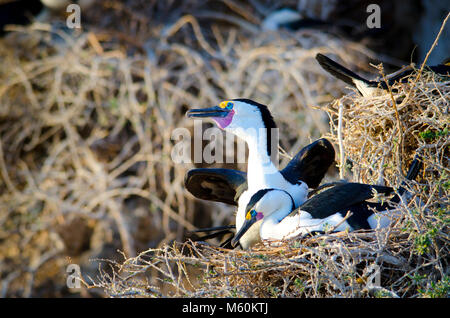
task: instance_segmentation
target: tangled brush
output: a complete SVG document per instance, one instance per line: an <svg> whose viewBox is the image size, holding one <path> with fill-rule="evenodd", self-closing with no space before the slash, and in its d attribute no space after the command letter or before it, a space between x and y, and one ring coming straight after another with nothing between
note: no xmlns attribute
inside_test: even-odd
<svg viewBox="0 0 450 318"><path fill-rule="evenodd" d="M353 94L346 95L324 108L330 116L331 133L328 137L341 146L346 158L341 160L345 176L351 172L353 181L371 183L382 182L397 189L404 180L404 173L414 155L419 154L424 166L423 172L416 181L407 182L407 187L413 198L407 202L402 199L396 209L400 216L391 226L383 230L330 233L275 243L260 244L250 251L226 250L203 243L188 242L149 250L125 262L112 264L114 276L104 273L95 286L104 288L108 294L115 297L172 295L186 297L435 297L448 297L450 290L449 263L449 170L448 107L450 99L449 78L426 72L419 79L414 72L407 83L396 84L382 95L368 98ZM157 271L159 279L148 280L148 271Z"/></svg>
<svg viewBox="0 0 450 318"><path fill-rule="evenodd" d="M315 53L339 51L339 57L360 66L367 65L368 56L375 57L364 46L321 31L307 29L296 32L260 33L256 11L228 5L233 1L218 6L214 1L184 1L182 5L170 2L131 0L125 4L121 1L98 1L97 8L83 12L83 30L69 30L56 23L9 27L10 34L0 39L0 180L0 262L1 296L63 296L81 292L66 287L66 269L69 264L79 264L83 275L96 276L99 259L115 259L119 249L128 257L134 257L150 247L157 248L173 241L184 241L186 232L212 224L210 209L222 211L215 221L224 223L233 215L230 208L196 201L183 187L183 177L192 164L175 164L170 157L174 142L170 136L176 128L192 128L193 123L184 117L188 108L213 105L223 98L248 97L269 105L278 123L286 150L293 154L309 141L329 131L325 115L309 106L325 104L343 93L344 85L329 77L314 61Z"/></svg>
<svg viewBox="0 0 450 318"><path fill-rule="evenodd" d="M268 105L280 127L281 141L292 155L310 141L330 132L323 111L311 109L331 102L344 91L344 85L327 75L314 61L315 53L332 54L364 70L369 57L377 57L362 45L312 28L295 32L263 33L258 27L261 16L235 1L195 1L171 2L132 0L124 1L98 1L98 7L83 14L83 28L80 32L70 31L55 24L38 24L28 27L10 27L11 33L0 39L0 210L0 296L66 296L74 292L66 287L67 264L79 264L88 289L81 289L81 297L94 289L113 297L300 296L445 296L448 292L448 82L425 74L414 84L398 84L399 92L412 92L402 101L396 100L400 126L388 94L368 99L350 95L342 97L341 138L337 138L338 102L322 108L330 113L331 139L342 145L341 173L348 178L347 161L355 180L398 186L414 152L421 153L425 167L422 178L407 184L414 196L423 202L401 203L402 218L385 232L364 232L328 234L285 242L280 246L258 246L251 252L225 250L202 243L182 242L186 231L211 224L211 209L229 217L233 214L231 208L195 201L183 187L184 174L192 165L177 165L169 158L173 147L172 131L179 127L192 129L192 123L183 116L188 108L213 105L223 98L248 97ZM376 119L377 131L371 130L370 119ZM124 260L117 258L117 249L123 251ZM110 265L99 269L100 259ZM362 136L366 144L354 136ZM217 217L219 223L228 219Z"/></svg>
<svg viewBox="0 0 450 318"><path fill-rule="evenodd" d="M448 128L449 78L426 70L422 76L422 80L415 82L416 72L408 76L409 83L398 83L389 89L396 92L391 95L387 92L381 96L366 98L353 95L348 95L328 105L325 109L330 116L331 134L327 135L339 146L340 153L344 154L340 159L340 165L342 176L346 176L351 171L354 179L361 182L394 185L399 183L398 177L402 176L408 168L414 156L418 154L426 158L427 168L425 175L431 173L435 179L443 179L447 176L449 160L448 137L449 133Z"/></svg>

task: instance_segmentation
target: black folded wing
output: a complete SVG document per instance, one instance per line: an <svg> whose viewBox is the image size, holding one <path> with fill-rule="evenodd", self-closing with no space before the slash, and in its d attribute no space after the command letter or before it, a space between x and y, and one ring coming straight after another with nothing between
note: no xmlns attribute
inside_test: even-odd
<svg viewBox="0 0 450 318"><path fill-rule="evenodd" d="M309 199L298 208L300 210L305 211L312 215L313 218L318 218L323 219L336 213L348 210L349 207L359 204L374 197L374 190L378 193L387 195L392 193L394 189L390 187L364 184L358 183L342 183L344 184L339 184L316 195ZM297 213L297 209L291 213Z"/></svg>

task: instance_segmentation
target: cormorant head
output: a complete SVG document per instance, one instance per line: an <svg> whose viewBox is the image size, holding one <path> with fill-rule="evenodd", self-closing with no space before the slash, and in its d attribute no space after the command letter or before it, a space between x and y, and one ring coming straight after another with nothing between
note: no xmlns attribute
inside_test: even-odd
<svg viewBox="0 0 450 318"><path fill-rule="evenodd" d="M252 140L266 149L269 156L272 154L272 148L278 149L278 132L277 127L270 112L266 106L249 99L232 99L230 100L222 101L218 106L214 106L210 108L198 109L191 109L185 114L191 118L210 118L214 120L220 128L225 130L248 142Z"/></svg>
<svg viewBox="0 0 450 318"><path fill-rule="evenodd" d="M232 246L236 246L239 242L243 249L247 249L256 243L261 240L260 231L261 225L263 220L283 208L290 209L287 211L292 211L295 207L294 202L290 194L284 190L274 189L263 189L255 193L251 198L246 208L245 220L243 224L236 234L231 242ZM281 221L281 219L276 221Z"/></svg>
<svg viewBox="0 0 450 318"><path fill-rule="evenodd" d="M218 106L214 106L210 108L198 109L191 109L186 113L189 118L212 118L220 128L233 132L238 129L243 129L252 128L256 129L263 128L276 128L276 125L270 112L266 106L249 99L233 99L220 102Z"/></svg>

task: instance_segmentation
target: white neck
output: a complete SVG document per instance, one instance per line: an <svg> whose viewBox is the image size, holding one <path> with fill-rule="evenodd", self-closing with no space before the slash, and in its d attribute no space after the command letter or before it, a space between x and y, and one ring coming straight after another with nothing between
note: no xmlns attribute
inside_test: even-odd
<svg viewBox="0 0 450 318"><path fill-rule="evenodd" d="M267 140L266 133L262 133L259 137L246 140L249 150L248 162L247 167L247 176L248 184L249 188L259 187L266 186L271 186L275 180L271 179L277 179L277 175L280 174L278 169L272 161L267 151Z"/></svg>
<svg viewBox="0 0 450 318"><path fill-rule="evenodd" d="M295 206L297 207L305 201L308 189L308 187L305 183L297 184L292 184L285 179L278 169L278 165L272 162L267 150L267 133L266 129L242 129L230 129L230 132L242 139L248 144L249 153L247 167L247 173L248 191L254 193L260 189L269 188L281 189L286 191L291 194L295 202ZM279 151L276 147L273 151Z"/></svg>
<svg viewBox="0 0 450 318"><path fill-rule="evenodd" d="M247 177L249 189L259 189L267 187L273 187L279 185L284 179L278 169L276 164L273 163L267 151L267 143L270 142L267 137L267 129L244 129L233 131L233 133L246 142L248 146L249 152L247 167Z"/></svg>
<svg viewBox="0 0 450 318"><path fill-rule="evenodd" d="M291 212L291 206L285 205L273 213L269 215L264 217L260 229L260 235L261 239L269 239L280 240L284 238L296 230L299 225L295 222L290 222L284 218Z"/></svg>
<svg viewBox="0 0 450 318"><path fill-rule="evenodd" d="M257 134L255 129L228 128L227 130L245 141L248 145L249 153L247 167L247 179L248 189L243 193L239 199L238 208L236 216L236 230L239 230L245 220L245 209L252 195L259 190L270 188L285 190L290 194L294 200L296 208L306 200L308 189L306 183L292 184L287 181L279 171L276 165L272 162L267 150L267 133L265 129L259 130ZM251 241L251 235L246 232L240 241L241 245L245 245L247 240Z"/></svg>

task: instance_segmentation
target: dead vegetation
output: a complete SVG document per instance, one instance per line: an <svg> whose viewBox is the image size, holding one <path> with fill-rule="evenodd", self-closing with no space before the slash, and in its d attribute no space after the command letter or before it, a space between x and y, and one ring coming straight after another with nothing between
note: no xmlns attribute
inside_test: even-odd
<svg viewBox="0 0 450 318"><path fill-rule="evenodd" d="M188 242L146 251L121 263L110 263L114 271L114 276L103 273L96 285L104 288L109 295L117 297L140 296L155 297L165 295L188 297L448 297L450 289L449 272L449 217L448 120L449 86L448 77L441 81L432 74L426 73L416 83L414 73L409 83L395 85L395 97L398 104L398 118L393 110L389 92L377 97L365 98L354 95L345 96L326 107L331 119L331 138L338 140L335 123L339 112L332 105L345 105L341 122L343 151L350 166L344 166L346 177L354 181L373 183L381 182L397 188L404 179L404 171L416 153L423 157L424 169L417 181L407 183L409 191L413 194L409 202L401 201L396 210L400 217L389 228L378 231L343 232L296 239L280 243L266 243L248 251L226 250L203 243ZM159 273L159 281L144 280L151 271ZM157 286L170 286L169 294L164 294ZM199 270L201 274L191 275L193 268ZM399 133L398 119L402 123ZM405 100L408 91L410 98Z"/></svg>
<svg viewBox="0 0 450 318"><path fill-rule="evenodd" d="M92 11L81 32L71 31L56 25L39 24L28 27L11 27L13 31L0 41L0 230L0 296L64 296L79 291L66 288L67 264L79 264L86 283L109 296L272 297L397 295L401 296L440 296L448 292L448 82L424 75L415 85L401 84L394 98L400 98L405 90L413 89L406 103L397 102L401 122L400 131L388 94L368 100L350 94L338 100L345 106L343 114L343 142L345 158L352 164L353 176L345 169L345 178L397 186L416 148L424 156L426 170L418 182L411 184L415 196L427 204L401 204L402 217L394 227L385 232L331 234L284 243L282 247L260 247L252 252L230 251L203 244L183 243L186 231L209 225L220 225L232 219L231 207L195 201L183 188L183 176L192 165L176 165L171 159L173 129L194 126L184 115L187 108L213 105L224 98L247 97L269 105L279 126L283 144L291 155L310 141L330 132L325 113L311 107L325 105L331 119L331 137L336 141L336 104L333 99L343 94L344 84L327 75L314 60L315 53L332 54L348 64L367 70L368 57L377 57L362 45L311 28L296 32L264 33L257 28L262 16L257 10L245 10L230 0L215 9L188 1L178 11L152 2L135 1L135 6L122 6L120 1L105 1ZM381 288L367 286L372 264L382 267ZM81 295L86 297L92 289L82 288ZM212 221L211 210L218 214ZM394 138L401 133L401 143Z"/></svg>
<svg viewBox="0 0 450 318"><path fill-rule="evenodd" d="M95 277L98 270L98 259L118 259L118 249L131 258L146 249L184 240L185 231L231 221L232 208L195 201L183 188L183 175L193 165L173 163L171 153L175 141L170 137L175 128L192 128L193 123L183 116L188 108L213 105L223 98L248 97L269 104L281 128L284 146L293 154L304 144L328 131L325 114L310 107L328 102L343 92L344 85L329 77L314 61L315 54L336 52L344 60L367 65L367 56L374 56L361 45L316 30L306 30L295 33L261 33L257 24L261 15L251 10L242 18L242 8L224 4L214 9L228 14L207 16L201 14L209 5L186 1L174 11L171 4L164 5L146 1L130 1L125 8L120 1L102 1L84 15L82 31L66 29L62 23L39 23L26 27L10 26L10 33L0 40L0 176L0 274L2 296L60 296L79 291L66 289L67 264L80 264L83 275ZM211 221L212 209L217 210L218 217Z"/></svg>

